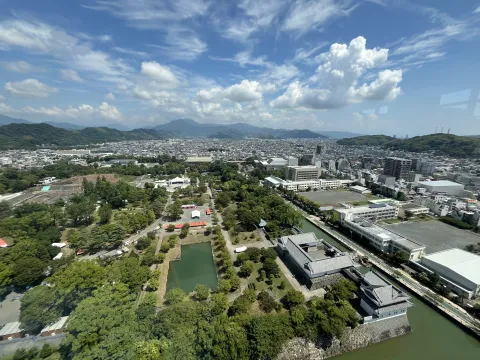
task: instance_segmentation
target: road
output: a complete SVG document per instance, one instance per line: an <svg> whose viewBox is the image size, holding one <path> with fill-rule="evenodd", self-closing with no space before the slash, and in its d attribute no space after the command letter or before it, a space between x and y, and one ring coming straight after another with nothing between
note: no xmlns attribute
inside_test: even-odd
<svg viewBox="0 0 480 360"><path fill-rule="evenodd" d="M382 259L346 237L342 234L323 223L318 217L311 215L307 215L306 218L325 231L332 235L338 240L344 243L356 251L359 256L367 256L372 264L384 272L397 279L397 281L434 305L446 314L479 334L480 334L480 322L474 318L462 308L448 299L440 296L430 289L417 281L406 272L400 269L393 268ZM442 299L440 302L435 300L436 298Z"/></svg>

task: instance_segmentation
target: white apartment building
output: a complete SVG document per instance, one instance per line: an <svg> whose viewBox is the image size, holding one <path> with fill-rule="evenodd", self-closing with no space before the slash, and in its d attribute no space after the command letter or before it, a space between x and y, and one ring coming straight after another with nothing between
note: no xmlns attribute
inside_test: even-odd
<svg viewBox="0 0 480 360"><path fill-rule="evenodd" d="M350 219L355 216L370 220L374 220L394 218L398 217L398 207L385 204L370 204L372 205L364 206L354 207L346 209L335 209L339 215L342 222L346 220Z"/></svg>
<svg viewBox="0 0 480 360"><path fill-rule="evenodd" d="M276 188L281 187L286 190L298 192L305 191L310 188L311 190L316 189L320 189L324 190L333 189L344 187L344 184L338 179L318 179L314 180L292 181L288 181L272 176L264 179L265 184Z"/></svg>

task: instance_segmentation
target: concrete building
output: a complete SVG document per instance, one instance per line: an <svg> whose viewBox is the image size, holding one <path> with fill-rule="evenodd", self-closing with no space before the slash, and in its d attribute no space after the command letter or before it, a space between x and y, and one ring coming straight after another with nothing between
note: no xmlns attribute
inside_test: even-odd
<svg viewBox="0 0 480 360"><path fill-rule="evenodd" d="M390 157L386 159L384 169L384 175L393 176L397 179L406 179L408 174L410 170L412 161L409 159Z"/></svg>
<svg viewBox="0 0 480 360"><path fill-rule="evenodd" d="M20 327L21 326L20 322L16 321L18 322L13 322L7 323L4 325L0 331L0 338L3 340L7 340L19 338L22 336L22 331Z"/></svg>
<svg viewBox="0 0 480 360"><path fill-rule="evenodd" d="M354 216L358 216L365 219L374 220L386 219L395 218L398 216L398 207L383 203L378 204L372 204L365 206L354 207L346 209L336 209L340 216L341 220L350 218Z"/></svg>
<svg viewBox="0 0 480 360"><path fill-rule="evenodd" d="M424 214L428 214L430 210L428 207L427 207L412 203L408 203L406 204L402 204L399 209L398 216L398 217L403 218L407 216L418 216Z"/></svg>
<svg viewBox="0 0 480 360"><path fill-rule="evenodd" d="M371 191L367 188L362 186L358 186L358 185L356 186L352 186L348 189L351 191L356 192L362 194L371 194Z"/></svg>
<svg viewBox="0 0 480 360"><path fill-rule="evenodd" d="M294 181L311 180L315 180L319 178L321 174L321 169L314 166L287 166L285 169L285 179L288 180Z"/></svg>
<svg viewBox="0 0 480 360"><path fill-rule="evenodd" d="M324 179L306 180L296 181L284 180L277 177L272 176L264 179L264 183L269 186L276 188L282 187L283 189L296 192L301 191L305 191L308 189L324 189L322 190L335 189L345 187L344 183L342 183L342 180L336 179Z"/></svg>
<svg viewBox="0 0 480 360"><path fill-rule="evenodd" d="M266 160L261 161L255 160L255 164L260 167L264 168L266 170L282 170L286 168L284 167L291 166L298 166L298 159L294 157L289 157L288 159L280 158L270 158Z"/></svg>
<svg viewBox="0 0 480 360"><path fill-rule="evenodd" d="M437 273L440 277L442 282L453 292L464 297L471 298L480 296L480 256L474 254L466 251L455 248L434 253L424 256L417 265L431 272Z"/></svg>
<svg viewBox="0 0 480 360"><path fill-rule="evenodd" d="M396 234L389 230L381 227L375 224L371 221L363 217L349 213L342 212L343 209L337 209L336 211L341 214L341 225L346 229L360 238L360 240L365 240L373 247L379 251L389 254L393 254L398 251L403 251L409 254L409 260L414 261L420 259L424 254L426 246L418 242L406 238Z"/></svg>
<svg viewBox="0 0 480 360"><path fill-rule="evenodd" d="M312 290L328 285L337 281L343 277L340 273L344 270L354 267L354 263L350 256L341 252L333 246L322 240L318 240L313 232L302 234L285 236L278 239L277 248L281 258L291 269L293 273L305 283Z"/></svg>
<svg viewBox="0 0 480 360"><path fill-rule="evenodd" d="M378 178L378 182L386 186L394 186L395 184L395 177L393 176L383 175L379 175Z"/></svg>
<svg viewBox="0 0 480 360"><path fill-rule="evenodd" d="M422 181L418 182L418 186L424 188L431 193L441 193L451 195L460 195L464 189L465 185L446 180L439 180L437 181Z"/></svg>
<svg viewBox="0 0 480 360"><path fill-rule="evenodd" d="M68 321L68 316L63 316L55 323L45 327L45 328L41 330L40 336L53 336L57 334L63 333L63 331L66 325L67 319Z"/></svg>
<svg viewBox="0 0 480 360"><path fill-rule="evenodd" d="M414 305L409 301L410 297L395 286L391 284L377 273L370 271L364 275L360 284L360 306L367 314L363 319L363 323L368 323L383 320L394 317L404 315L407 313L407 309Z"/></svg>

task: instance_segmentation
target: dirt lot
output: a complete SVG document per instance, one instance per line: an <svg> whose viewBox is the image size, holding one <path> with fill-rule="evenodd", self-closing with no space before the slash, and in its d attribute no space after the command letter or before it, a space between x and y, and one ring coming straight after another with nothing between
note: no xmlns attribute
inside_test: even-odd
<svg viewBox="0 0 480 360"><path fill-rule="evenodd" d="M321 206L339 206L343 203L358 202L362 202L367 201L367 197L361 194L350 191L340 191L318 190L320 191L301 192L298 194L318 203Z"/></svg>
<svg viewBox="0 0 480 360"><path fill-rule="evenodd" d="M413 240L416 240L426 245L426 252L429 254L436 252L453 248L457 248L464 249L466 245L472 244L476 244L480 242L480 236L477 235L471 232L462 230L441 222L440 221L430 220L432 221L414 222L406 222L399 224L385 225L385 227L400 235L404 236Z"/></svg>
<svg viewBox="0 0 480 360"><path fill-rule="evenodd" d="M97 178L98 177L103 178L103 177L108 181L112 183L116 183L120 180L117 178L116 174L91 174L93 175L89 175L77 176L62 180L56 183L57 184L71 184L82 185L83 179L85 178L90 182L96 182Z"/></svg>

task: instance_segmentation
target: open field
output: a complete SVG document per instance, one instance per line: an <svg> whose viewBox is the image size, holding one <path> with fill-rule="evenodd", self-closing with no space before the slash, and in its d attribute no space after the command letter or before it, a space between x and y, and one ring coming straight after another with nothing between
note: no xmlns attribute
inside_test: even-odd
<svg viewBox="0 0 480 360"><path fill-rule="evenodd" d="M339 206L343 203L358 202L367 202L367 197L361 194L350 191L337 191L321 190L317 190L319 191L301 192L298 194L316 202L321 206Z"/></svg>
<svg viewBox="0 0 480 360"><path fill-rule="evenodd" d="M194 209L185 209L183 213L182 218L171 223L186 223L198 221L202 221L206 222L210 224L211 222L211 215L206 215L206 211L208 208L208 206L198 206ZM198 219L192 219L191 217L192 211L194 211L196 210L200 211L200 218Z"/></svg>
<svg viewBox="0 0 480 360"><path fill-rule="evenodd" d="M116 174L93 174L89 175L77 176L66 179L64 179L56 183L57 184L69 184L82 185L83 179L85 178L90 182L96 182L97 178L105 178L108 182L115 183L119 181L119 180Z"/></svg>
<svg viewBox="0 0 480 360"><path fill-rule="evenodd" d="M231 235L232 242L234 245L241 244L245 244L254 243L262 240L256 231L251 231L253 232L241 232L237 234L239 235L233 236L232 232L230 232L230 237ZM249 237L253 234L254 238Z"/></svg>
<svg viewBox="0 0 480 360"><path fill-rule="evenodd" d="M480 236L470 232L462 230L441 222L440 221L430 220L431 221L411 222L404 222L399 224L385 225L385 227L400 235L404 236L411 239L416 240L426 245L426 252L429 254L436 252L453 248L457 248L464 249L466 245L472 244L476 244L480 242Z"/></svg>

